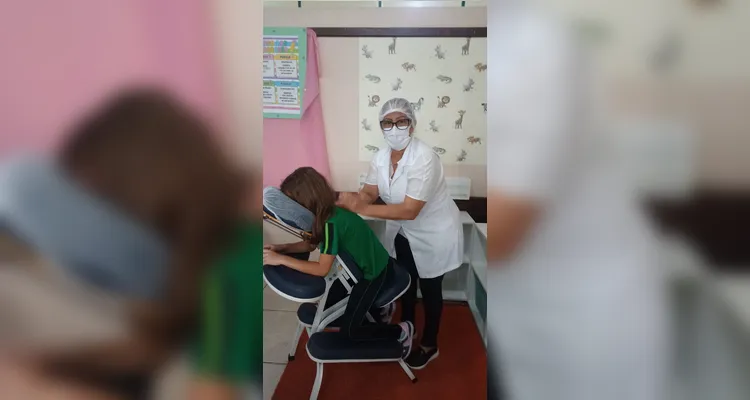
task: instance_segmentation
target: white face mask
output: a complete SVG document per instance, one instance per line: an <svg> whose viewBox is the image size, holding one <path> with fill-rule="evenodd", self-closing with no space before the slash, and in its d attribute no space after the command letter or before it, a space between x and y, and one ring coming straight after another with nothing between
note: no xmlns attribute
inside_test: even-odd
<svg viewBox="0 0 750 400"><path fill-rule="evenodd" d="M395 128L383 133L386 141L393 150L399 151L404 149L410 144L411 138L408 127L406 130L402 130Z"/></svg>

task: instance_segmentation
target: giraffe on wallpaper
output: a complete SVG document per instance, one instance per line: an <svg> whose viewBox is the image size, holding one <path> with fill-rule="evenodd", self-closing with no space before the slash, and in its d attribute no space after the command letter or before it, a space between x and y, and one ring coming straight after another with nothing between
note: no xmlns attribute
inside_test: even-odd
<svg viewBox="0 0 750 400"><path fill-rule="evenodd" d="M459 117L457 120L455 120L454 128L457 129L463 129L462 125L464 117L464 116L466 112L465 110L460 110L458 111Z"/></svg>
<svg viewBox="0 0 750 400"><path fill-rule="evenodd" d="M396 54L396 44L397 38L394 37L388 47L388 53L391 54Z"/></svg>
<svg viewBox="0 0 750 400"><path fill-rule="evenodd" d="M466 38L466 42L462 47L462 55L469 55L470 53L470 47L471 37L467 37L469 38Z"/></svg>

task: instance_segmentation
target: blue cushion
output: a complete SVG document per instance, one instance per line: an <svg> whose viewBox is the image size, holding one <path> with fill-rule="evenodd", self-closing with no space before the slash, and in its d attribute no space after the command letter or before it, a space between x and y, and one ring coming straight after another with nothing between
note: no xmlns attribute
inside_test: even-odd
<svg viewBox="0 0 750 400"><path fill-rule="evenodd" d="M408 272L403 267L399 266L395 260L391 260L386 271L387 274L386 279L374 303L373 307L380 308L386 306L400 297L408 288L411 282L411 278ZM350 255L342 252L338 255L358 281L364 278L361 270Z"/></svg>
<svg viewBox="0 0 750 400"><path fill-rule="evenodd" d="M307 232L311 231L315 218L313 213L285 195L280 189L273 187L265 187L263 194L263 204L264 212L273 216L280 221L294 228Z"/></svg>
<svg viewBox="0 0 750 400"><path fill-rule="evenodd" d="M303 324L308 326L312 326L317 311L318 303L304 303L299 306L297 311L297 315L299 322ZM327 328L340 328L340 322L341 318L337 318L337 319L327 325Z"/></svg>
<svg viewBox="0 0 750 400"><path fill-rule="evenodd" d="M331 286L327 295L325 309L329 308L348 296L348 292L341 282L338 278ZM312 325L317 311L318 303L302 303L297 310L297 316L299 321L304 324L310 326ZM339 319L337 319L327 326L334 328L339 328Z"/></svg>
<svg viewBox="0 0 750 400"><path fill-rule="evenodd" d="M410 276L403 267L394 264L389 268L386 280L373 305L373 309L381 308L391 303L399 298L408 288L410 284ZM317 303L305 303L300 305L297 311L298 320L302 323L309 326L313 324L314 318L317 312ZM326 307L327 308L339 301L346 295L344 289L339 280L337 280L329 291ZM340 327L340 317L326 326L332 328L336 328ZM379 315L373 315L376 319Z"/></svg>
<svg viewBox="0 0 750 400"><path fill-rule="evenodd" d="M283 266L264 266L264 278L269 285L274 290L281 294L301 302L317 301L325 292L326 285L325 278L302 273L293 269Z"/></svg>
<svg viewBox="0 0 750 400"><path fill-rule="evenodd" d="M375 301L374 306L380 308L381 308L391 303L400 297L407 290L411 283L411 278L407 270L394 262L388 265L386 279Z"/></svg>
<svg viewBox="0 0 750 400"><path fill-rule="evenodd" d="M396 340L354 341L347 339L344 335L339 332L317 332L310 336L307 345L308 354L313 358L321 361L356 360L381 360L400 359L402 354L402 345Z"/></svg>
<svg viewBox="0 0 750 400"><path fill-rule="evenodd" d="M265 206L263 206L263 209L264 213L268 214L274 217L279 221L285 224L294 229L300 230L304 230L300 227L296 225L293 221L285 219L281 216L276 214Z"/></svg>

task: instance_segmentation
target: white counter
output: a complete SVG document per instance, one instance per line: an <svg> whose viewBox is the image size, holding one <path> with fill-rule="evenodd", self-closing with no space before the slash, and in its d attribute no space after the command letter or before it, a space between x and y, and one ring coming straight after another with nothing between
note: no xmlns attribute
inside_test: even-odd
<svg viewBox="0 0 750 400"><path fill-rule="evenodd" d="M479 232L484 238L486 241L487 235L487 223L477 223L476 225Z"/></svg>
<svg viewBox="0 0 750 400"><path fill-rule="evenodd" d="M480 334L486 342L485 328L486 308L486 272L487 268L486 255L486 224L477 224L467 212L461 211L460 215L464 236L464 244L463 265L459 268L446 274L443 281L443 296L444 300L463 301L467 302L472 312ZM382 242L385 229L385 220L377 218L362 216L369 224Z"/></svg>
<svg viewBox="0 0 750 400"><path fill-rule="evenodd" d="M719 297L730 311L731 315L735 316L739 326L742 327L746 335L750 336L750 275L733 275L720 276L716 281L715 286Z"/></svg>

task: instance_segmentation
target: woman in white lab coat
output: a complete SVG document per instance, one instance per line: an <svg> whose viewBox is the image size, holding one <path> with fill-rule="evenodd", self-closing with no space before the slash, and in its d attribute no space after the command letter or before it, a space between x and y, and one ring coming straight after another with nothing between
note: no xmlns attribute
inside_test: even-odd
<svg viewBox="0 0 750 400"><path fill-rule="evenodd" d="M463 255L463 232L458 208L448 193L441 162L437 154L427 145L413 136L416 120L414 111L409 100L395 97L384 104L380 113L380 125L389 147L381 150L373 157L364 188L357 194L342 194L340 204L362 215L387 220L383 243L399 264L408 269L412 277L411 288L401 297L402 311L402 320L414 323L417 288L421 289L425 315L425 323L419 345L405 361L414 369L422 369L439 354L437 339L443 305L442 290L443 275L461 266ZM372 204L379 196L386 205Z"/></svg>
<svg viewBox="0 0 750 400"><path fill-rule="evenodd" d="M515 400L664 400L668 377L667 328L664 282L654 256L654 235L638 205L635 195L606 163L606 157L591 158L602 153L589 146L596 143L589 128L586 95L578 75L582 70L571 42L562 27L511 1L490 10L490 24L494 50L488 62L495 71L488 76L488 99L493 109L488 115L488 193L488 340L492 369L488 382L492 385L502 381L503 398Z"/></svg>

